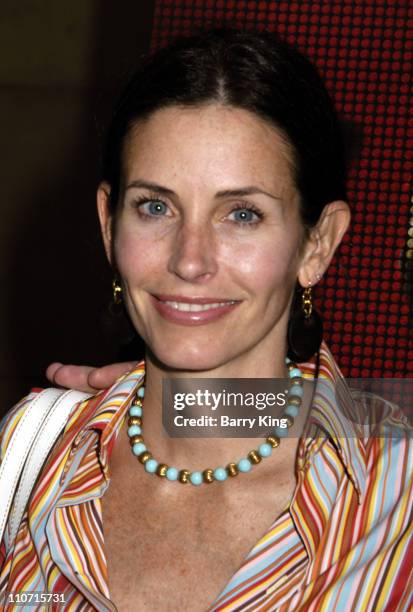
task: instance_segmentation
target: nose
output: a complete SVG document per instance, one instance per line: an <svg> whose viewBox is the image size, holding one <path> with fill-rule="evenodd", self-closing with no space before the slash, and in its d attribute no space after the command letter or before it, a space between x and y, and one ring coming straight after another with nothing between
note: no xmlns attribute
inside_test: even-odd
<svg viewBox="0 0 413 612"><path fill-rule="evenodd" d="M206 280L217 272L216 244L212 228L208 228L206 223L202 224L183 224L183 225L174 237L174 242L168 266L168 271L176 275L183 280L191 282Z"/></svg>

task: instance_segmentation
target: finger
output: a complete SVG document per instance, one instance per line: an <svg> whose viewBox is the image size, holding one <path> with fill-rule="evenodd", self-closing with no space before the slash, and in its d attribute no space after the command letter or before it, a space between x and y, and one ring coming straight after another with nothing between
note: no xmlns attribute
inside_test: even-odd
<svg viewBox="0 0 413 612"><path fill-rule="evenodd" d="M89 374L95 368L88 366L60 365L53 373L53 383L66 388L75 389L86 392L96 392L96 388L90 385L88 378Z"/></svg>
<svg viewBox="0 0 413 612"><path fill-rule="evenodd" d="M50 382L54 383L55 382L54 377L56 372L63 364L59 362L54 362L48 366L46 372L46 376Z"/></svg>
<svg viewBox="0 0 413 612"><path fill-rule="evenodd" d="M97 389L103 389L110 386L115 383L118 378L133 369L137 363L134 362L120 362L122 363L117 363L98 368L91 369L88 376L88 384Z"/></svg>

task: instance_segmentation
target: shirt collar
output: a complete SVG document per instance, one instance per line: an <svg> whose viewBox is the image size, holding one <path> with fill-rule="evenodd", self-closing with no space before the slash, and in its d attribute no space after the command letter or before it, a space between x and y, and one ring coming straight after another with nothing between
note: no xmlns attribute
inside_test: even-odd
<svg viewBox="0 0 413 612"><path fill-rule="evenodd" d="M124 419L130 403L137 391L144 384L145 370L145 366L144 361L140 361L132 371L119 378L113 386L99 394L93 400L94 408L91 416L86 425L79 434L82 439L86 437L88 432L95 431L99 432L98 449L98 455L105 477L109 479L108 459ZM79 445L80 440L76 440L75 444Z"/></svg>
<svg viewBox="0 0 413 612"><path fill-rule="evenodd" d="M321 437L328 437L333 444L344 467L358 494L359 503L361 503L365 490L367 475L366 455L357 421L357 407L345 380L325 342L320 346L318 376L315 386L311 408L301 441L299 452L303 461L309 461L313 452L320 447L313 444L314 440ZM314 379L317 365L315 356L311 361L300 365L304 379Z"/></svg>

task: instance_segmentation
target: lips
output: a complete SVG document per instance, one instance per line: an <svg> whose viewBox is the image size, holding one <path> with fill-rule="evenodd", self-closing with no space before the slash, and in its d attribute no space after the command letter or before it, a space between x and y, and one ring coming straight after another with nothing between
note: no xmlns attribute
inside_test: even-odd
<svg viewBox="0 0 413 612"><path fill-rule="evenodd" d="M201 325L215 321L233 311L241 302L236 300L223 300L219 298L193 297L166 295L160 295L156 296L150 295L151 301L156 310L162 317L170 322L183 325Z"/></svg>

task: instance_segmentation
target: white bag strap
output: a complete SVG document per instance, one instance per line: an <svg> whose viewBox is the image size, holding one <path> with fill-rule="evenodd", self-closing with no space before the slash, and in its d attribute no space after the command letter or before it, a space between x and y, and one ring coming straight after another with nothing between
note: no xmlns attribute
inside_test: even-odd
<svg viewBox="0 0 413 612"><path fill-rule="evenodd" d="M67 391L51 388L41 392L33 399L20 420L9 443L3 460L0 466L0 490L2 494L0 498L0 542L1 542L12 504L14 503L10 526L11 526L10 543L14 541L31 492L45 460L65 425L71 410L75 404L91 396L78 391ZM17 492L15 492L20 478L20 482Z"/></svg>

